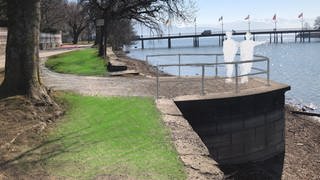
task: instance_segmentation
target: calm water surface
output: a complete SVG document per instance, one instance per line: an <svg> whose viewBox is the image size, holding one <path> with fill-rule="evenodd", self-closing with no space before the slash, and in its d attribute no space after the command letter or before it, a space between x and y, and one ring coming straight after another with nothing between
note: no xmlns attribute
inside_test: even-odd
<svg viewBox="0 0 320 180"><path fill-rule="evenodd" d="M316 111L320 112L320 41L316 39L312 39L313 43L299 43L287 42L295 39L291 37L284 37L285 44L271 44L267 43L255 48L255 54L266 56L270 58L271 69L270 76L272 80L291 85L291 90L286 93L287 103L292 103L300 106L305 105L317 108ZM222 47L217 46L217 42L216 38L209 38L205 39L200 39L200 48L192 48L192 39L184 39L172 41L172 49L167 49L167 40L153 41L146 41L145 44L146 49L142 50L140 44L133 45L130 50L129 56L135 58L144 60L147 55L155 54L186 53L192 53L196 54L207 53L222 53ZM213 57L186 57L182 59L182 63L197 63L206 62L213 63ZM177 57L167 58L154 58L150 60L151 64L177 63ZM199 69L186 68L182 70L181 74L188 75L200 74ZM173 74L177 74L177 67L164 70ZM259 41L265 40L268 41L268 37L259 37L255 39ZM224 68L219 68L219 74L224 72ZM207 70L207 75L213 74L213 71ZM241 38L234 38L239 41L244 40ZM265 64L257 64L256 66L263 66Z"/></svg>

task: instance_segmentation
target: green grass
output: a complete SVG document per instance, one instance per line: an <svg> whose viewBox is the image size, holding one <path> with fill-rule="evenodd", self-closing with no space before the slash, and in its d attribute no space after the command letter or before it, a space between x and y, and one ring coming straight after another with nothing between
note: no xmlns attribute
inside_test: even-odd
<svg viewBox="0 0 320 180"><path fill-rule="evenodd" d="M89 49L81 50L69 52L54 56L50 57L46 63L46 67L56 72L63 73L80 75L99 76L105 76L107 73L105 62L102 58L98 57L96 49L91 48Z"/></svg>
<svg viewBox="0 0 320 180"><path fill-rule="evenodd" d="M139 179L152 179L156 180L167 179L185 179L186 177L183 166L172 144L167 130L161 122L160 115L156 108L153 100L149 98L131 97L112 97L108 98L96 97L89 97L66 93L59 98L67 102L68 110L65 116L56 129L51 132L48 142L52 143L48 149L43 159L47 159L44 164L48 172L53 175L77 179L91 179L99 175L127 175L132 178Z"/></svg>

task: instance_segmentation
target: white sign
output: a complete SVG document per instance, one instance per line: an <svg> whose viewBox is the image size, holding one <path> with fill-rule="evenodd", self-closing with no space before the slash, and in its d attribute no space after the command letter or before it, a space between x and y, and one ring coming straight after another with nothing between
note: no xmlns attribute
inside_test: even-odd
<svg viewBox="0 0 320 180"><path fill-rule="evenodd" d="M104 19L97 19L96 22L96 26L104 26Z"/></svg>

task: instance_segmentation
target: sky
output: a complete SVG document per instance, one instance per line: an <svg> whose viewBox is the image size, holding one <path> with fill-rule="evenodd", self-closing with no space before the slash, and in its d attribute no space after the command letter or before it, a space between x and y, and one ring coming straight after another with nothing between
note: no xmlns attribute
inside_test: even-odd
<svg viewBox="0 0 320 180"><path fill-rule="evenodd" d="M197 0L197 13L196 11L197 23L200 25L213 25L218 24L218 18L222 16L225 23L230 23L240 21L244 21L244 19L249 13L251 21L272 21L273 14L277 14L278 21L289 21L293 23L299 21L298 16L300 13L304 13L304 19L309 22L314 21L315 17L320 16L320 0L219 0L221 1L213 0Z"/></svg>

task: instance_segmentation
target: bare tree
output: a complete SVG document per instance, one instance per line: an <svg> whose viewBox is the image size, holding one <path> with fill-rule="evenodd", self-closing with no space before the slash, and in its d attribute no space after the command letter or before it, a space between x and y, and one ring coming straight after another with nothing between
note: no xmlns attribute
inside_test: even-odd
<svg viewBox="0 0 320 180"><path fill-rule="evenodd" d="M318 16L315 20L314 25L315 30L316 29L320 29L320 16Z"/></svg>
<svg viewBox="0 0 320 180"><path fill-rule="evenodd" d="M46 89L41 84L39 74L39 50L38 43L39 45L40 13L40 0L31 0L25 1L15 0L7 1L8 9L8 37L6 51L5 74L4 80L0 87L0 97L6 97L14 95L25 95L40 102L53 103L47 93Z"/></svg>
<svg viewBox="0 0 320 180"><path fill-rule="evenodd" d="M132 25L130 20L126 19L121 20L111 21L108 27L109 37L108 42L112 47L114 49L119 49L123 45L127 45L131 44L131 42L134 36L134 33Z"/></svg>
<svg viewBox="0 0 320 180"><path fill-rule="evenodd" d="M106 40L109 34L106 27L110 24L111 21L123 19L135 20L156 31L160 32L159 22L164 22L170 19L176 21L185 21L191 18L194 8L194 2L191 0L185 1L187 0L124 0L120 1L112 0L82 0L81 2L84 4L88 4L92 7L99 10L101 15L104 19L104 30L102 34L105 38L103 45L104 46L100 45L100 55L102 49L105 53Z"/></svg>
<svg viewBox="0 0 320 180"><path fill-rule="evenodd" d="M63 29L65 23L66 15L66 1L64 0L41 0L41 17L40 28L41 32L56 32Z"/></svg>
<svg viewBox="0 0 320 180"><path fill-rule="evenodd" d="M73 39L73 43L76 44L78 43L78 40L81 33L88 25L89 16L88 15L84 8L78 3L74 2L69 2L67 5L67 11L66 9L67 17L67 24L71 35Z"/></svg>

